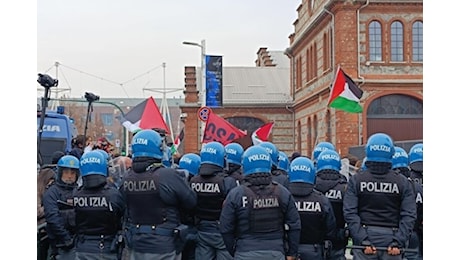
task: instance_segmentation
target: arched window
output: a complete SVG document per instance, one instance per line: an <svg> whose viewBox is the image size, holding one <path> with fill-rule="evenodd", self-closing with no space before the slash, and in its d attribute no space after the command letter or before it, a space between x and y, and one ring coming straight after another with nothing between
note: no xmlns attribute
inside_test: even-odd
<svg viewBox="0 0 460 260"><path fill-rule="evenodd" d="M233 125L242 130L247 130L248 135L266 123L261 120L257 118L249 117L230 117L225 119Z"/></svg>
<svg viewBox="0 0 460 260"><path fill-rule="evenodd" d="M403 26L401 22L397 21L396 21L391 24L391 61L403 61Z"/></svg>
<svg viewBox="0 0 460 260"><path fill-rule="evenodd" d="M302 140L302 136L300 120L297 123L297 151L301 151L302 147L301 148Z"/></svg>
<svg viewBox="0 0 460 260"><path fill-rule="evenodd" d="M412 28L412 60L415 61L423 61L423 24L421 21L417 21L413 23Z"/></svg>
<svg viewBox="0 0 460 260"><path fill-rule="evenodd" d="M369 57L370 61L382 61L382 37L381 24L377 21L372 21L369 26Z"/></svg>
<svg viewBox="0 0 460 260"><path fill-rule="evenodd" d="M379 132L387 133L392 137L394 141L412 140L423 139L423 105L422 100L407 95L399 94L392 94L377 98L370 103L367 112L367 128L366 132L368 137L373 134Z"/></svg>
<svg viewBox="0 0 460 260"><path fill-rule="evenodd" d="M367 118L383 118L387 117L396 118L405 118L409 117L411 118L418 117L423 118L423 104L418 100L412 97L406 95L396 94L392 94L381 97L373 101L370 105L367 112Z"/></svg>
<svg viewBox="0 0 460 260"><path fill-rule="evenodd" d="M331 141L332 133L331 118L331 114L329 110L327 110L326 115L326 127L327 125L326 139L325 141L329 142L333 142Z"/></svg>
<svg viewBox="0 0 460 260"><path fill-rule="evenodd" d="M313 117L313 140L312 144L313 142L312 151L314 147L317 144L318 140L318 122L317 117L315 114Z"/></svg>
<svg viewBox="0 0 460 260"><path fill-rule="evenodd" d="M312 143L312 125L311 120L309 117L307 120L307 148L306 146L307 151L306 151L308 155L312 150L311 151Z"/></svg>

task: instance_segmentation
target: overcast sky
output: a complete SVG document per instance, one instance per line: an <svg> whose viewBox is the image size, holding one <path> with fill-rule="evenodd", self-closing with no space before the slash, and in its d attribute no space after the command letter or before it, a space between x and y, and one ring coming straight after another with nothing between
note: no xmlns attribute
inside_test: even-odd
<svg viewBox="0 0 460 260"><path fill-rule="evenodd" d="M256 54L261 46L273 51L285 50L289 45L288 36L295 31L293 23L297 17L296 10L302 0L199 0L195 1L187 0L96 0L63 1L59 0L38 0L37 5L37 71L56 77L55 62L59 62L57 77L59 81L60 95L64 94L80 98L87 90L102 97L161 97L163 89L184 89L184 66L200 66L201 49L196 46L182 45L183 41L200 43L203 38L206 42L206 54L211 55L223 55L223 66L255 66ZM182 90L167 95L172 96L183 95ZM38 96L44 95L42 91L37 91ZM157 91L142 90L146 88Z"/></svg>

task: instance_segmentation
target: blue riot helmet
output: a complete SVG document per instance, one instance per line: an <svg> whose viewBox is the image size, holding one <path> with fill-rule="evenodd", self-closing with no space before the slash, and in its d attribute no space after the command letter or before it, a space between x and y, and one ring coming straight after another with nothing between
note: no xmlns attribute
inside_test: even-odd
<svg viewBox="0 0 460 260"><path fill-rule="evenodd" d="M169 168L172 167L172 159L173 161L172 157L171 148L166 146L165 148L165 152L163 156L162 163L164 166Z"/></svg>
<svg viewBox="0 0 460 260"><path fill-rule="evenodd" d="M320 153L326 150L333 150L335 151L336 149L334 145L332 143L324 141L325 142L319 142L315 147L313 151L312 159L314 163L315 162L316 162L318 157Z"/></svg>
<svg viewBox="0 0 460 260"><path fill-rule="evenodd" d="M327 170L327 169L335 171L340 172L341 168L342 165L340 156L336 151L328 149L326 149L326 150L320 153L317 158L316 169L317 173L323 170Z"/></svg>
<svg viewBox="0 0 460 260"><path fill-rule="evenodd" d="M411 164L417 162L423 162L423 145L422 143L418 143L414 145L413 145L410 150L409 153L408 158L409 156L409 164Z"/></svg>
<svg viewBox="0 0 460 260"><path fill-rule="evenodd" d="M91 152L84 153L81 158L80 161L80 169L82 177L84 177L90 175L101 175L107 177L107 173L108 169L107 161L102 154L96 151L89 151Z"/></svg>
<svg viewBox="0 0 460 260"><path fill-rule="evenodd" d="M419 172L423 172L423 145L422 143L418 143L414 145L413 145L410 150L408 155L409 159L409 165L412 171L413 170Z"/></svg>
<svg viewBox="0 0 460 260"><path fill-rule="evenodd" d="M244 176L257 173L271 173L271 167L272 163L270 154L267 149L259 145L255 146L251 146L243 153L242 158L242 172Z"/></svg>
<svg viewBox="0 0 460 260"><path fill-rule="evenodd" d="M316 174L315 168L313 163L309 158L305 157L298 157L292 161L290 165L289 176L289 180L291 183L294 182L300 182L304 183L315 184Z"/></svg>
<svg viewBox="0 0 460 260"><path fill-rule="evenodd" d="M384 133L376 133L371 135L368 140L366 146L366 156L368 162L379 162L392 163L392 158L394 154L394 146L392 138L388 135Z"/></svg>
<svg viewBox="0 0 460 260"><path fill-rule="evenodd" d="M79 160L77 157L70 155L64 155L58 160L57 165L58 168L64 168L79 169Z"/></svg>
<svg viewBox="0 0 460 260"><path fill-rule="evenodd" d="M188 154L184 154L179 161L179 168L187 170L190 174L195 175L199 174L198 173L201 162L201 159L199 155L192 153L186 153Z"/></svg>
<svg viewBox="0 0 460 260"><path fill-rule="evenodd" d="M269 142L263 142L259 144L261 146L267 150L269 152L272 164L272 167L273 165L276 169L278 166L278 159L279 153L278 149L273 143Z"/></svg>
<svg viewBox="0 0 460 260"><path fill-rule="evenodd" d="M110 160L110 155L105 151L101 149L94 149L96 150L92 150L100 153L104 156L104 157L107 162L111 161Z"/></svg>
<svg viewBox="0 0 460 260"><path fill-rule="evenodd" d="M400 147L396 146L394 147L395 151L394 154L392 158L392 169L401 168L408 168L408 155L404 149Z"/></svg>
<svg viewBox="0 0 460 260"><path fill-rule="evenodd" d="M282 170L286 172L290 171L289 170L289 166L290 164L289 158L285 152L279 151L278 162L278 169Z"/></svg>
<svg viewBox="0 0 460 260"><path fill-rule="evenodd" d="M214 141L208 143L204 145L203 146L200 152L201 162L201 164L210 164L218 166L224 168L225 164L225 148L221 143Z"/></svg>
<svg viewBox="0 0 460 260"><path fill-rule="evenodd" d="M133 136L131 144L132 146L132 155L133 159L137 157L146 157L153 158L161 160L163 159L163 143L162 138L159 133L153 130L147 129L149 130L142 130L137 133Z"/></svg>
<svg viewBox="0 0 460 260"><path fill-rule="evenodd" d="M66 180L62 180L62 174L64 169L72 169L76 171L76 176L78 180L80 173L80 167L79 160L77 157L70 155L64 155L58 160L57 165L57 174L56 181L62 184L68 184L72 185L73 184Z"/></svg>
<svg viewBox="0 0 460 260"><path fill-rule="evenodd" d="M225 146L226 158L228 163L236 164L237 165L241 165L242 163L241 164L242 155L244 151L243 147L238 143L230 143Z"/></svg>

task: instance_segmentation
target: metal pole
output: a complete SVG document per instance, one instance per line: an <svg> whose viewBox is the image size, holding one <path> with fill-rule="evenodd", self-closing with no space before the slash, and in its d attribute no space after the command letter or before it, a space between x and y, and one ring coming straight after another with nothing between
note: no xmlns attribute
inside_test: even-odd
<svg viewBox="0 0 460 260"><path fill-rule="evenodd" d="M200 92L201 98L201 107L205 107L207 105L206 102L206 68L205 70L206 62L206 44L205 39L201 40L201 73L202 71L201 88ZM200 133L198 142L201 146L201 143L203 139L206 123L200 120ZM200 150L202 148L200 147L199 147Z"/></svg>

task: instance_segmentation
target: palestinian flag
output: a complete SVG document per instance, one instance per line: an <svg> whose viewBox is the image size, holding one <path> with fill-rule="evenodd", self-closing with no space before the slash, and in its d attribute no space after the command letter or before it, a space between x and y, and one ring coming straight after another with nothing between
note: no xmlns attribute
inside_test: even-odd
<svg viewBox="0 0 460 260"><path fill-rule="evenodd" d="M328 103L328 106L341 110L352 113L362 113L362 108L359 101L363 94L363 92L349 76L339 67L335 78L332 87Z"/></svg>
<svg viewBox="0 0 460 260"><path fill-rule="evenodd" d="M121 124L131 132L136 132L143 129L161 129L165 130L166 134L169 134L169 129L166 124L164 119L160 112L156 103L153 98L154 97L150 97L145 100L132 108L125 116L121 116L120 119Z"/></svg>
<svg viewBox="0 0 460 260"><path fill-rule="evenodd" d="M263 142L268 141L268 139L274 125L274 122L270 122L263 125L257 129L252 133L251 137L253 144L253 145L257 145Z"/></svg>
<svg viewBox="0 0 460 260"><path fill-rule="evenodd" d="M181 143L184 138L184 129L182 129L180 133L176 138L174 141L173 145L171 147L171 154L173 155L177 152L179 147Z"/></svg>

